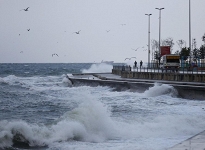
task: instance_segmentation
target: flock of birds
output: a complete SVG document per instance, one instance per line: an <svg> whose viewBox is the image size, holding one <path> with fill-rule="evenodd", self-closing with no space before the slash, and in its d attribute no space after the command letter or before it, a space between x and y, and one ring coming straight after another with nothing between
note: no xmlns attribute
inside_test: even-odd
<svg viewBox="0 0 205 150"><path fill-rule="evenodd" d="M134 58L135 59L137 58L135 57L131 57L129 58L125 58L125 60L130 60ZM22 11L22 10L25 11L29 11L29 7L28 7L24 9L19 10ZM81 31L81 30L77 31L72 33L74 33L79 35ZM58 54L54 53L53 52L52 57L56 56L59 57ZM131 49L136 51L140 48L145 48L143 47L139 47L135 49ZM111 31L110 30L106 30L107 33ZM127 24L122 24L120 25L124 26ZM29 31L30 31L30 27L29 29L26 30ZM23 51L20 51L20 53L23 53ZM145 51L146 51L146 49L142 50ZM66 32L66 31L65 30L65 32ZM20 37L20 34L19 35Z"/></svg>
<svg viewBox="0 0 205 150"><path fill-rule="evenodd" d="M24 9L19 10L21 11L24 10L24 11L28 11L29 9L29 7L28 7ZM58 54L54 53L53 52L52 57L56 56L59 57ZM80 32L79 30L78 32L74 32L77 34L81 33ZM30 27L29 29L26 30L29 31L30 31ZM23 53L23 51L20 51L20 53ZM19 35L20 37L20 34Z"/></svg>
<svg viewBox="0 0 205 150"><path fill-rule="evenodd" d="M25 11L29 11L29 7L28 7L24 9L21 9L20 11L24 10ZM54 53L53 52L52 57L56 56L59 57L58 54ZM80 34L80 32L81 30L77 31L72 33ZM26 30L29 31L30 31L30 27L29 29ZM20 53L23 53L23 51L20 51ZM65 32L66 32L66 31L65 30ZM20 37L20 34L19 35Z"/></svg>
<svg viewBox="0 0 205 150"><path fill-rule="evenodd" d="M139 47L135 49L132 48L132 50L137 51L139 49L143 49L143 51L146 51L148 49L144 49L144 45L143 47ZM126 60L136 59L136 57L131 57L129 58L125 58L124 62Z"/></svg>

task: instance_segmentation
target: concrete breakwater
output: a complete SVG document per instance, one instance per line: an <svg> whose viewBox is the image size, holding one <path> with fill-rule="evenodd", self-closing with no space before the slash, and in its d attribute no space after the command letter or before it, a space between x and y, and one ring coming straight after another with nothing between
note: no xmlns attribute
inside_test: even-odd
<svg viewBox="0 0 205 150"><path fill-rule="evenodd" d="M154 83L164 84L168 84L172 86L177 90L178 96L178 97L195 100L205 100L205 83L193 82L182 82L174 81L156 80L144 79L128 78L124 78L118 75L117 75L110 73L91 73L89 74L73 74L73 76L68 76L68 78L72 83L75 86L87 85L90 86L109 86L113 88L113 90L119 91L128 90L132 91L143 92L151 87L152 87L156 84Z"/></svg>

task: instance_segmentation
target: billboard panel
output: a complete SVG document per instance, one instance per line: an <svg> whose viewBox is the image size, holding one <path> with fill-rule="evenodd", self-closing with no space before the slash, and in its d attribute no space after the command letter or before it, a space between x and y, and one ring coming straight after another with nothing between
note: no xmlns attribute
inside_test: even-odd
<svg viewBox="0 0 205 150"><path fill-rule="evenodd" d="M161 56L171 54L170 50L170 46L161 46Z"/></svg>

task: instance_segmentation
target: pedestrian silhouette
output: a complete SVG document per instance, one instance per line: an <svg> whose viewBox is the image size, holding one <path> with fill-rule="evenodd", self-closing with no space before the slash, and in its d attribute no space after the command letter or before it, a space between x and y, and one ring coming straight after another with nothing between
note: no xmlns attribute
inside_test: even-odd
<svg viewBox="0 0 205 150"><path fill-rule="evenodd" d="M140 68L141 68L143 63L141 59L140 64Z"/></svg>
<svg viewBox="0 0 205 150"><path fill-rule="evenodd" d="M137 62L135 60L134 64L135 68L137 66Z"/></svg>

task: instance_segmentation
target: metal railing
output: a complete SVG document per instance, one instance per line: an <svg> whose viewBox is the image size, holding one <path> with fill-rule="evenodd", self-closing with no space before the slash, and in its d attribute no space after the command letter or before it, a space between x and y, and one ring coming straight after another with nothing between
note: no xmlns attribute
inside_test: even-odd
<svg viewBox="0 0 205 150"><path fill-rule="evenodd" d="M159 66L158 63L152 63L149 68L147 67L132 66L132 67L127 65L115 66L113 66L113 69L116 70L124 71L141 72L147 72L166 73L170 73L187 74L205 74L205 63L201 63L196 65L197 64L190 64L192 65L185 63L181 63L179 68L175 69L177 68L168 69L164 69L157 67Z"/></svg>

